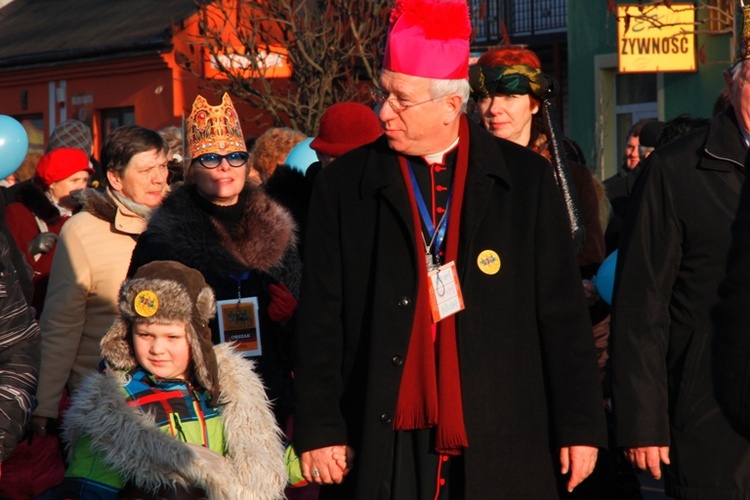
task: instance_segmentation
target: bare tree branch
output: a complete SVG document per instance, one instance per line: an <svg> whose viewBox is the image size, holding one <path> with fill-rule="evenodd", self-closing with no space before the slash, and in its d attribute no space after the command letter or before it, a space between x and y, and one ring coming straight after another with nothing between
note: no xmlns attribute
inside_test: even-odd
<svg viewBox="0 0 750 500"><path fill-rule="evenodd" d="M314 136L323 111L333 103L349 100L364 102L364 85L376 83L379 76L378 63L381 59L387 30L387 15L392 0L195 0L202 14L198 36L178 35L181 43L192 51L199 51L204 60L215 67L217 74L209 80L219 90L226 90L258 110L256 120L263 116L270 117L269 126L288 126ZM196 67L190 54L178 54L177 60L180 66L203 78L207 77L202 66ZM292 69L290 78L275 78L270 69L284 60Z"/></svg>

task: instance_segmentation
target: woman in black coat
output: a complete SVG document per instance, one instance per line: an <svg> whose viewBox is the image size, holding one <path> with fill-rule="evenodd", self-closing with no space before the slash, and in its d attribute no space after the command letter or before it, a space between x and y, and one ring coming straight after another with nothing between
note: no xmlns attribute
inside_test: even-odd
<svg viewBox="0 0 750 500"><path fill-rule="evenodd" d="M147 231L141 235L134 251L128 276L144 264L156 260L175 260L200 271L214 291L218 302L218 315L209 324L214 342L235 341L256 363L256 367L263 379L280 423L291 411L291 374L289 356L290 321L295 309L301 271L301 265L294 249L295 227L290 214L259 189L246 182L248 156L236 114L226 94L220 106L209 106L201 96L197 98L188 122L188 154L185 184L174 190L150 219Z"/></svg>

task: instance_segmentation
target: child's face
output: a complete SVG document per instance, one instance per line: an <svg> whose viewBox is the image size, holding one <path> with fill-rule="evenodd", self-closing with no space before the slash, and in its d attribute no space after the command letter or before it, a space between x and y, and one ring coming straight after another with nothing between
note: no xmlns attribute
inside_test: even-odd
<svg viewBox="0 0 750 500"><path fill-rule="evenodd" d="M169 379L185 379L190 362L190 347L187 340L186 325L180 322L165 324L135 322L133 326L133 342L136 359L142 367L157 377Z"/></svg>

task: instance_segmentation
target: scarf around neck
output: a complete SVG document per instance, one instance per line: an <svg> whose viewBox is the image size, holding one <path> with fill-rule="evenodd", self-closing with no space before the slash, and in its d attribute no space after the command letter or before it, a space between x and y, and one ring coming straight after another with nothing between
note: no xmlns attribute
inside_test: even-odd
<svg viewBox="0 0 750 500"><path fill-rule="evenodd" d="M427 268L422 257L425 251L422 242L422 227L414 193L406 160L403 156L399 156L400 169L406 185L411 208L416 247L418 280L415 314L400 387L393 427L398 430L436 428L435 448L440 454L459 455L468 444L463 415L462 396L456 330L456 315L451 315L434 325L429 304ZM468 165L469 133L466 115L460 118L458 151L453 182L453 195L449 216L446 239L445 262L457 261L460 222ZM436 335L433 342L433 331Z"/></svg>

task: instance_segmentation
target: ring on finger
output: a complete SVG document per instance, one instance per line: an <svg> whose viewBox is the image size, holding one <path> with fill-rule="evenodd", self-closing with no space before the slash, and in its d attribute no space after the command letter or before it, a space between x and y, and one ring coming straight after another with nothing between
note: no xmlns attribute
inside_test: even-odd
<svg viewBox="0 0 750 500"><path fill-rule="evenodd" d="M312 469L311 472L312 477L319 477L320 475L320 473L318 469Z"/></svg>

